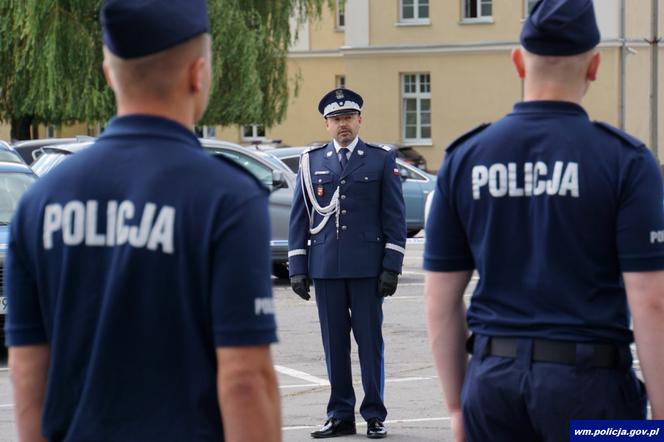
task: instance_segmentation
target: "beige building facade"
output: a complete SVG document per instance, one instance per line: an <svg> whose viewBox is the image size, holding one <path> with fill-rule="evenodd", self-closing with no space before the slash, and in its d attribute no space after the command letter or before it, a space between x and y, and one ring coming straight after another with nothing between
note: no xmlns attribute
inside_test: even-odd
<svg viewBox="0 0 664 442"><path fill-rule="evenodd" d="M326 9L320 19L303 21L292 18L292 27L297 36L289 52L288 69L291 82L298 81L297 93L290 97L288 114L282 123L270 128L260 125L205 128L204 135L243 144L273 140L296 146L330 139L316 107L321 96L333 88L344 85L360 93L365 99L361 136L365 141L413 145L426 158L430 169L436 170L442 161L445 147L458 136L481 123L494 121L510 111L513 103L522 99L522 84L510 62L510 51L518 45L518 36L524 19L535 0L335 0L335 11ZM664 41L656 46L659 58L657 124L657 146L653 146L653 113L651 108L652 48L652 0L594 0L602 38L599 48L602 58L598 80L592 85L584 104L592 119L601 120L625 129L648 144L664 163ZM39 136L96 135L97 127L80 124L71 127L39 128ZM659 35L664 34L664 0L658 0ZM0 124L0 139L9 140L9 126Z"/></svg>
<svg viewBox="0 0 664 442"><path fill-rule="evenodd" d="M341 83L364 96L362 138L368 141L413 145L426 158L431 169L437 169L443 157L445 147L459 135L481 123L494 121L510 111L513 103L522 99L522 84L510 61L511 50L517 46L519 32L533 0L346 0L341 18L338 10L325 12L321 19L297 24L298 33L289 55L289 75L299 79L299 92L290 101L287 117L283 123L270 128L259 128L260 136L249 128L229 127L216 129L216 137L244 144L254 139L281 140L288 145L302 145L328 139L322 119L316 109L320 96ZM584 104L592 119L601 120L625 129L650 145L651 135L651 45L644 40L651 39L651 0L595 0L595 6L602 37L599 49L602 59L599 78L592 86ZM658 127L664 128L664 86L659 88ZM664 129L658 135L657 155L664 160ZM664 0L659 0L659 28L664 30ZM664 43L658 47L660 66L664 57ZM659 84L664 85L664 71L662 67L658 72Z"/></svg>

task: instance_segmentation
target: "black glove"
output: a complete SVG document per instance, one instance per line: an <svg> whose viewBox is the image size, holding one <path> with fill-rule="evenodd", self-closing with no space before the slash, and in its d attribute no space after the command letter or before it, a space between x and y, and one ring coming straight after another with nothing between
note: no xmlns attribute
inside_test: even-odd
<svg viewBox="0 0 664 442"><path fill-rule="evenodd" d="M295 275L290 278L291 287L294 292L299 296L306 301L310 299L309 290L309 281L307 275Z"/></svg>
<svg viewBox="0 0 664 442"><path fill-rule="evenodd" d="M392 296L396 292L398 281L398 273L388 270L383 270L379 278L378 290L378 294L384 297L387 296Z"/></svg>

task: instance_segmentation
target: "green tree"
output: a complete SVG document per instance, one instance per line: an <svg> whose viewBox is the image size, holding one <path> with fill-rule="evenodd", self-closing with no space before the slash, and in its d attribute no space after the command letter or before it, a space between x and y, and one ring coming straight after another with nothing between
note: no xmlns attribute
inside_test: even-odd
<svg viewBox="0 0 664 442"><path fill-rule="evenodd" d="M115 112L114 98L105 83L101 67L102 51L98 13L101 0L0 0L0 119L11 122L13 138L21 139L30 138L30 127L39 124L57 125L78 122L94 123L107 121ZM325 3L332 7L332 0L208 0L214 53L213 66L215 78L210 104L202 123L219 125L259 123L270 126L283 120L286 112L289 94L289 81L286 68L286 58L291 35L289 18L296 13L302 18L320 15Z"/></svg>

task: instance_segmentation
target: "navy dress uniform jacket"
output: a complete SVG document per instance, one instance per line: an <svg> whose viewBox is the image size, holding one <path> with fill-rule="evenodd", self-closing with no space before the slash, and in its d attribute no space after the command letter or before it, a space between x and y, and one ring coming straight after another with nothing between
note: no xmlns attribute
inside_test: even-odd
<svg viewBox="0 0 664 442"><path fill-rule="evenodd" d="M308 151L312 184L319 205L326 207L339 187L339 209L337 226L337 214L332 215L323 229L317 234L310 234L310 228L319 225L324 217L312 209L311 201L306 201L302 186L302 166L299 171L291 213L289 229L289 267L291 276L307 274L313 279L358 278L376 278L384 268L400 274L405 251L406 235L405 208L401 186L401 181L395 159L397 154L389 149L365 143L359 140L343 172L333 143L313 148Z"/></svg>

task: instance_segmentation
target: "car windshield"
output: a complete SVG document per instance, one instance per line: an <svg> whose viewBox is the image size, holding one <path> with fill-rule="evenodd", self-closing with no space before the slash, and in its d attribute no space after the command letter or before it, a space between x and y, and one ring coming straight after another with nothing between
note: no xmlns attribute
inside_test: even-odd
<svg viewBox="0 0 664 442"><path fill-rule="evenodd" d="M0 162L22 163L22 162L19 156L15 153L11 151L1 150L0 151Z"/></svg>
<svg viewBox="0 0 664 442"><path fill-rule="evenodd" d="M0 225L8 225L17 207L20 198L27 189L35 180L34 176L24 173L17 173L5 172L0 174Z"/></svg>
<svg viewBox="0 0 664 442"><path fill-rule="evenodd" d="M41 176L47 173L63 161L63 160L69 155L61 151L53 152L47 152L39 156L37 160L31 165L31 167L36 175Z"/></svg>

